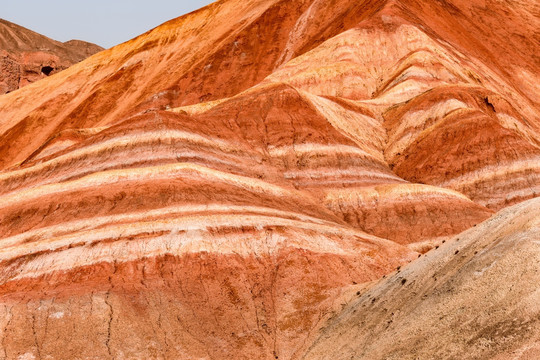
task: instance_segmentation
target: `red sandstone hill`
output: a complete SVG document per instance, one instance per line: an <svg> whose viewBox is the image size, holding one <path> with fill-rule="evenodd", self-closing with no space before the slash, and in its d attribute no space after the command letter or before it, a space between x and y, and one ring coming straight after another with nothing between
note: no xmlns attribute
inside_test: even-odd
<svg viewBox="0 0 540 360"><path fill-rule="evenodd" d="M102 50L101 46L78 40L73 40L63 43L53 40L5 20L0 19L0 95L7 93L63 70L76 63Z"/></svg>
<svg viewBox="0 0 540 360"><path fill-rule="evenodd" d="M482 356L524 359L538 349L538 294L535 287L540 185L539 6L531 2L378 0L269 0L255 1L223 0L164 24L124 44L102 52L55 75L0 98L0 355L7 359L29 358L326 359L472 358ZM460 336L450 334L461 323ZM398 274L382 279L408 263Z"/></svg>

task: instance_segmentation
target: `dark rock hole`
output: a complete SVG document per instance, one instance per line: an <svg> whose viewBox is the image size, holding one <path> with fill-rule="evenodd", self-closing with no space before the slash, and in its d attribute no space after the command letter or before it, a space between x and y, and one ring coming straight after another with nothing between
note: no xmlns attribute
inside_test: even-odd
<svg viewBox="0 0 540 360"><path fill-rule="evenodd" d="M484 97L484 101L488 108L489 108L494 112L496 112L496 110L493 104L490 102L488 97Z"/></svg>
<svg viewBox="0 0 540 360"><path fill-rule="evenodd" d="M47 76L49 76L54 69L55 68L53 68L49 66L44 66L43 68L42 66L41 72Z"/></svg>

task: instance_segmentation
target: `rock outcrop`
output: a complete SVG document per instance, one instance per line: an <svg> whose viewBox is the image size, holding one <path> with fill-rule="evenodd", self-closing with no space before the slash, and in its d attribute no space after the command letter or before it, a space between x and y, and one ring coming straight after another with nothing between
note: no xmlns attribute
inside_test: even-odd
<svg viewBox="0 0 540 360"><path fill-rule="evenodd" d="M66 69L70 66L104 49L97 45L78 40L73 40L63 43L53 40L5 20L0 19L0 95L11 92L43 78L49 76Z"/></svg>
<svg viewBox="0 0 540 360"><path fill-rule="evenodd" d="M467 285L476 293L464 314L486 314L479 309L490 297L489 292L506 289L507 282L478 285L463 261L485 265L480 248L493 256L523 234L535 238L540 175L540 110L538 102L537 7L525 1L506 3L495 1L337 0L223 0L164 24L128 42L102 52L36 84L0 97L0 358L77 358L282 359L350 357L406 356L442 354L439 358L492 354L534 344L535 340L509 340L510 347L481 351L482 337L472 342L477 352L465 353L466 337L481 334L466 330L455 346L433 350L433 339L412 339L415 320L444 340L449 328L435 323L422 309L444 316L468 304ZM531 286L534 276L516 278L529 270L521 257L508 281L532 281L507 294L528 297L529 302L515 302L513 311L536 315L524 307L538 298ZM447 289L429 283L433 271L463 282L465 287L454 286L448 296L454 306L445 313L438 307ZM384 331L385 305L411 309L390 333ZM487 327L505 320L506 301L492 301L498 317L479 322ZM379 280L410 262L404 284L400 274ZM531 241L523 241L525 253L535 257ZM373 350L357 351L362 343L373 343ZM510 260L517 248L500 256ZM520 336L509 324L508 336ZM450 325L464 319L452 314ZM415 342L408 351L404 345L409 339ZM360 326L362 315L372 320Z"/></svg>

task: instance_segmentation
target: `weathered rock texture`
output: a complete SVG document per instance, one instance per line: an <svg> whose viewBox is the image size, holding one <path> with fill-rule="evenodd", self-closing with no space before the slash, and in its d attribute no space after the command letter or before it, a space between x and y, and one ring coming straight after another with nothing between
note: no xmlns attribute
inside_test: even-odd
<svg viewBox="0 0 540 360"><path fill-rule="evenodd" d="M540 280L540 199L533 199L506 209L484 223L456 237L369 289L345 300L349 302L341 312L337 313L302 357L306 359L329 359L329 354L335 359L533 359L540 357L540 309L538 284Z"/></svg>
<svg viewBox="0 0 540 360"><path fill-rule="evenodd" d="M372 283L507 207L537 197L540 190L540 115L538 99L538 6L524 1L421 1L223 0L152 30L131 41L102 52L50 78L0 98L0 356L6 359L30 358L287 359L361 355L352 336L344 346L338 335L356 332L358 318L341 308ZM527 228L520 215L536 224L535 200L499 214L494 219L515 217L517 226L508 226L505 237L527 230L534 237L538 227ZM496 235L477 240L496 220L491 220L467 235L467 246L495 246ZM399 347L398 355L431 354L431 338L413 348ZM466 347L464 338L455 339L458 344L440 357L459 357ZM517 330L510 326L508 348L521 345ZM453 262L446 276L468 276ZM471 298L469 313L479 310L481 299ZM456 287L455 298L468 304L466 293ZM506 302L494 302L495 309L504 318ZM489 299L490 284L475 290ZM394 293L392 306L401 307L400 293ZM380 330L381 344L393 336ZM499 341L506 333L494 333L490 341ZM377 347L365 359L378 359ZM522 290L535 300L532 286ZM412 336L404 324L399 334ZM434 305L441 299L426 292ZM420 269L426 257L411 264ZM411 289L402 299L417 296ZM440 334L450 329L441 323ZM428 273L417 270L418 279Z"/></svg>
<svg viewBox="0 0 540 360"><path fill-rule="evenodd" d="M0 18L0 95L11 92L45 77L50 76L71 66L102 50L101 46L78 40L73 40L63 43L53 40Z"/></svg>

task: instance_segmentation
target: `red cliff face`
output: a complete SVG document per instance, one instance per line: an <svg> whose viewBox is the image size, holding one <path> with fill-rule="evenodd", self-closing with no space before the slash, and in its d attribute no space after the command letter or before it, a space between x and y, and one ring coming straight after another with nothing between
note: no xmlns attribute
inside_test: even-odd
<svg viewBox="0 0 540 360"><path fill-rule="evenodd" d="M510 5L492 1L415 1L223 0L165 24L28 87L0 97L0 356L7 358L140 358L219 359L378 358L388 339L415 333L408 318L391 333L384 332L383 315L372 318L381 345L365 355L339 340L342 333L353 333L366 310L352 301L382 277L412 261L418 286L430 287L420 254L456 240L457 235L493 216L466 239L471 260L477 246L497 249L493 242L501 236L537 235L535 201L540 189L540 111L538 105L537 8L519 0ZM434 308L445 299L410 288L406 293L390 292L384 303L399 309L402 301L425 293ZM445 258L436 263L445 278L466 279L464 265ZM422 350L388 352L407 358L431 353L434 343L413 340ZM470 301L472 315L489 295L488 283ZM437 325L411 304L420 324ZM481 322L486 328L506 319L502 316ZM502 313L511 300L492 303ZM466 353L464 345L449 352L458 357ZM466 286L451 293L457 300L463 296ZM532 302L535 298L532 287L524 287ZM535 344L515 340L515 347ZM507 219L520 224L505 227Z"/></svg>
<svg viewBox="0 0 540 360"><path fill-rule="evenodd" d="M80 61L102 50L99 46L79 40L74 40L63 43L55 41L46 37L7 21L0 19L0 95L11 92L43 78L59 72Z"/></svg>

